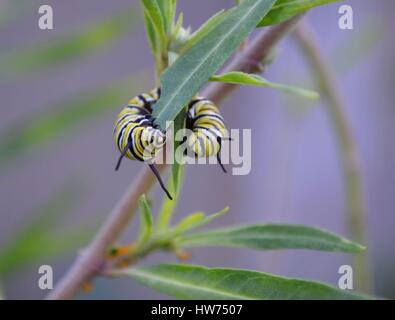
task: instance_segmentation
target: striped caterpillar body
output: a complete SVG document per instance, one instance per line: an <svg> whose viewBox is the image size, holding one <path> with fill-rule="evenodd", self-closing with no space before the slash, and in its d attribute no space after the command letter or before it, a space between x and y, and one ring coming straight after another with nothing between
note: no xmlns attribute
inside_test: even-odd
<svg viewBox="0 0 395 320"><path fill-rule="evenodd" d="M122 109L118 116L114 131L114 141L121 153L125 152L125 156L132 160L147 161L153 158L156 154L163 146L166 138L164 133L153 123L153 119L151 115L152 110L152 106L158 99L160 95L160 89L155 89L148 94L144 93L131 99L126 107Z"/></svg>
<svg viewBox="0 0 395 320"><path fill-rule="evenodd" d="M152 115L152 107L160 97L160 88L156 88L149 93L144 93L131 99L128 104L118 115L114 130L114 141L121 154L115 169L118 170L124 156L132 160L147 161L152 160L165 143L166 135L154 122ZM198 97L193 100L189 103L186 122L186 127L192 131L191 135L185 139L187 142L187 155L190 151L197 157L203 157L216 156L221 167L225 171L220 159L221 141L227 137L227 132L223 119L214 103L204 98ZM159 173L153 164L148 164L157 178L162 188L170 199L173 199L164 185Z"/></svg>
<svg viewBox="0 0 395 320"><path fill-rule="evenodd" d="M204 157L216 156L219 164L224 172L226 171L221 162L220 154L222 141L228 137L228 133L224 123L224 120L215 104L209 100L202 97L197 97L189 103L187 117L187 122L186 127L194 132L187 138L187 150L192 151L197 158Z"/></svg>
<svg viewBox="0 0 395 320"><path fill-rule="evenodd" d="M131 160L148 161L154 158L158 151L163 148L166 138L165 133L154 124L152 116L152 106L160 98L160 89L156 88L149 93L144 93L131 99L126 107L118 115L114 130L114 141L121 154L117 163L115 170L119 169L122 160L125 156ZM153 164L149 164L149 166L157 178L162 188L170 199L172 200L171 196L164 184L157 169Z"/></svg>

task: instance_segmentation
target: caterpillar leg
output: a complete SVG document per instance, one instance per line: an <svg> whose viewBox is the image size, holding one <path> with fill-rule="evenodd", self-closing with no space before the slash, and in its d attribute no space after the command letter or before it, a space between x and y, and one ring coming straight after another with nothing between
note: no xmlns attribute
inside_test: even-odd
<svg viewBox="0 0 395 320"><path fill-rule="evenodd" d="M222 163L221 158L221 154L222 140L231 140L231 138L225 138L217 137L217 140L219 144L219 150L217 154L217 160L220 166L224 173L227 173L227 171Z"/></svg>
<svg viewBox="0 0 395 320"><path fill-rule="evenodd" d="M174 200L173 199L169 192L166 188L157 169L156 168L153 164L149 164L150 169L152 170L158 181L160 185L170 200ZM124 158L126 153L131 146L132 146L133 142L129 142L125 149L122 152L120 157L119 158L115 168L116 172L119 168L121 163L123 158Z"/></svg>
<svg viewBox="0 0 395 320"><path fill-rule="evenodd" d="M149 164L150 169L152 170L158 181L163 190L166 194L170 200L174 200L173 199L169 192L166 188L157 169L156 168L153 164Z"/></svg>
<svg viewBox="0 0 395 320"><path fill-rule="evenodd" d="M117 162L115 169L115 171L119 171L118 170L121 164L122 160L125 156L128 150L129 150L133 143L133 141L130 141L125 148L121 153L121 154Z"/></svg>
<svg viewBox="0 0 395 320"><path fill-rule="evenodd" d="M219 151L217 155L217 160L221 168L224 173L227 173L227 171L222 163L220 153Z"/></svg>

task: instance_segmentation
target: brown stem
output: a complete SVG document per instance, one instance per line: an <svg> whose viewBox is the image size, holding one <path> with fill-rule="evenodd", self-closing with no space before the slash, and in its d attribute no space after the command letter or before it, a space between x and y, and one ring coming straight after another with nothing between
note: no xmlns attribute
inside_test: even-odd
<svg viewBox="0 0 395 320"><path fill-rule="evenodd" d="M242 51L238 52L236 56L231 63L227 65L223 72L236 71L240 71L248 73L258 73L263 72L261 61L268 57L272 51L283 37L291 31L293 30L299 20L301 19L302 15L298 15L293 18L278 25L272 27L266 32L262 32L250 43ZM215 102L221 101L235 89L238 86L234 84L229 84L218 82L210 84L205 90L204 95L208 97Z"/></svg>
<svg viewBox="0 0 395 320"><path fill-rule="evenodd" d="M361 178L361 173L358 156L351 128L346 116L344 103L339 93L337 86L335 77L325 56L319 47L312 31L307 24L303 23L296 29L295 36L314 72L319 86L323 96L327 101L327 110L332 122L336 136L338 141L342 166L346 187L347 219L347 223L352 239L366 246L365 223L366 210L363 196ZM354 254L354 260L356 279L356 287L361 291L368 293L371 288L371 283L368 258L366 254Z"/></svg>
<svg viewBox="0 0 395 320"><path fill-rule="evenodd" d="M71 299L78 293L83 283L94 277L103 265L108 248L115 242L134 215L140 195L149 191L154 184L155 178L148 166L144 166L138 177L134 180L120 200L109 215L102 227L91 243L77 259L55 288L48 297L48 299ZM228 70L251 72L259 71L259 62L266 58L279 41L289 33L299 20L301 16L296 16L288 21L273 27L269 28L266 32L262 31L250 44L247 48L237 55L229 65ZM212 83L201 93L206 97L216 103L220 103L228 94L234 90L237 86L223 83ZM163 165L157 168L161 171L166 167Z"/></svg>

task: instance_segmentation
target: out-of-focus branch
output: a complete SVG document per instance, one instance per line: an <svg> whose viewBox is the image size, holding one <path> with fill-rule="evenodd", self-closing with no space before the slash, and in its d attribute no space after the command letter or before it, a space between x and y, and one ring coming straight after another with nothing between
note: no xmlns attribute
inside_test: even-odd
<svg viewBox="0 0 395 320"><path fill-rule="evenodd" d="M248 73L258 73L263 72L262 67L266 67L260 63L268 57L281 39L291 31L293 30L299 20L301 19L302 15L298 15L278 25L272 27L266 32L261 32L245 49L238 53L229 65L222 72L236 71L240 71ZM204 96L210 97L210 99L216 102L221 101L237 87L237 85L218 82L209 84L204 93Z"/></svg>
<svg viewBox="0 0 395 320"><path fill-rule="evenodd" d="M333 124L335 133L337 137L340 153L346 187L347 223L352 239L366 246L365 223L366 210L363 195L359 162L358 155L350 126L344 113L345 107L337 88L335 77L325 56L318 45L311 28L304 22L296 29L295 36L314 72L323 97L327 100L327 109ZM354 260L356 279L356 288L363 292L369 293L371 288L370 271L367 254L355 254Z"/></svg>
<svg viewBox="0 0 395 320"><path fill-rule="evenodd" d="M109 247L116 241L135 213L140 195L149 191L155 182L154 176L148 166L145 166L129 187L123 196L111 212L98 233L89 246L85 249L74 263L70 270L66 273L56 287L48 297L48 299L71 299L77 294L83 284L88 281L99 272L105 262L105 258ZM228 66L227 70L233 70L249 72L259 72L259 62L266 58L271 51L281 39L285 37L294 27L301 17L297 16L288 21L261 32L244 50L238 53L232 62ZM216 103L220 103L230 92L234 90L237 86L223 83L211 83L201 94ZM161 171L166 167L163 165L158 168Z"/></svg>

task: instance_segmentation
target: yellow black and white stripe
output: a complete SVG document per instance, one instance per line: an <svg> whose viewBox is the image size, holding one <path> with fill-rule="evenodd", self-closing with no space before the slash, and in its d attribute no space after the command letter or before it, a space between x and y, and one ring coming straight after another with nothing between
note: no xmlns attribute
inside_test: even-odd
<svg viewBox="0 0 395 320"><path fill-rule="evenodd" d="M156 88L149 93L144 93L131 99L126 107L118 115L114 130L114 141L121 154L115 169L118 170L124 156L132 160L147 161L153 159L159 150L163 148L166 137L165 133L157 127L153 120L152 114L152 106L156 103L160 96L160 88ZM163 189L170 199L173 199L165 187L161 178L154 164L149 165Z"/></svg>
<svg viewBox="0 0 395 320"><path fill-rule="evenodd" d="M114 130L114 137L115 143L121 152L125 152L125 156L132 160L147 161L151 160L163 146L165 141L165 134L153 123L153 119L151 115L152 109L152 105L158 100L160 93L160 89L156 89L148 93L144 93L131 99L126 107L119 113Z"/></svg>
<svg viewBox="0 0 395 320"><path fill-rule="evenodd" d="M193 131L193 134L188 137L187 142L187 152L193 152L196 157L204 157L217 156L218 161L225 173L226 171L221 162L220 154L222 141L228 138L228 133L223 118L220 113L218 107L212 102L202 97L197 97L189 103L187 118L187 128Z"/></svg>
<svg viewBox="0 0 395 320"><path fill-rule="evenodd" d="M125 156L131 160L148 161L153 159L165 143L166 135L154 122L152 115L152 109L154 105L160 97L161 92L160 88L156 88L149 93L144 93L131 99L128 104L118 115L114 130L114 141L121 154L115 169L118 170L122 160ZM228 134L222 117L217 107L213 102L201 97L196 97L189 103L186 122L186 126L193 133L184 139L187 143L186 149L188 156L191 152L196 158L205 157L216 156L220 165L224 172L226 171L221 162L220 154L222 141L228 137ZM148 164L157 178L160 184L170 199L172 199L164 185L158 171L153 164Z"/></svg>

